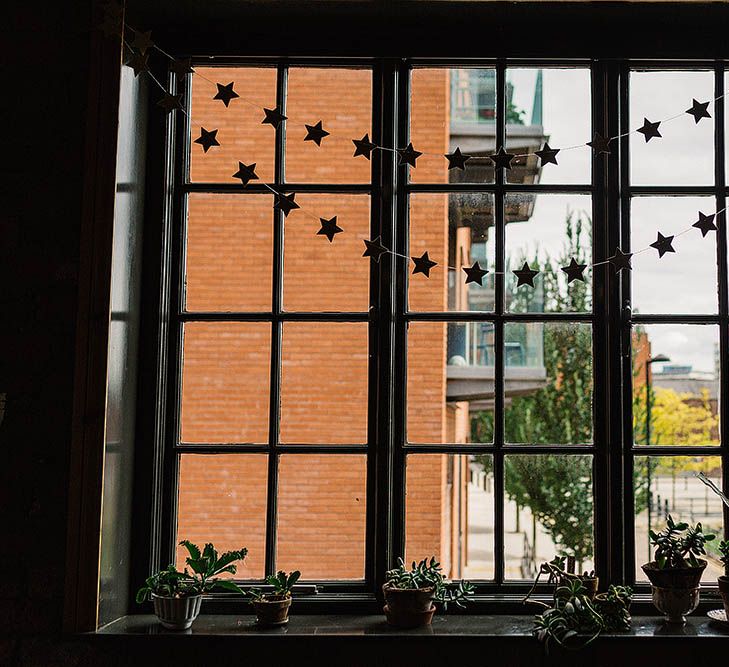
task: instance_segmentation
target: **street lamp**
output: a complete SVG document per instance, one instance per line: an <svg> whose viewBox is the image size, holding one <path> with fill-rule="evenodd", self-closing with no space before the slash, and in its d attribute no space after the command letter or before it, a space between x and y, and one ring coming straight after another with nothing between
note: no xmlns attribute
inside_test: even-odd
<svg viewBox="0 0 729 667"><path fill-rule="evenodd" d="M650 446L651 440L651 432L650 428L651 414L651 381L650 366L655 363L660 363L669 362L670 358L663 354L659 354L646 361L645 366L646 407L646 444ZM647 485L648 517L648 533L652 527L651 521L652 507L651 480L651 459L649 455L647 458ZM648 536L648 552L650 558L650 533Z"/></svg>

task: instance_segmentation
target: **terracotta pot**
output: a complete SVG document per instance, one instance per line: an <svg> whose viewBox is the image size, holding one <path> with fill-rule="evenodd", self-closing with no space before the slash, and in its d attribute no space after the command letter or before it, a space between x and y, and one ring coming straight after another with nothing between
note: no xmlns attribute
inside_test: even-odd
<svg viewBox="0 0 729 667"><path fill-rule="evenodd" d="M262 627L275 627L287 624L289 620L288 615L289 610L292 600L290 596L285 597L277 596L264 596L262 599L252 601L257 618L257 624Z"/></svg>
<svg viewBox="0 0 729 667"><path fill-rule="evenodd" d="M718 577L718 583L719 589L722 599L727 619L729 619L729 576L721 575L723 576Z"/></svg>
<svg viewBox="0 0 729 667"><path fill-rule="evenodd" d="M155 613L163 627L172 630L181 631L189 629L199 614L201 606L202 596L200 595L181 597L165 597L152 594L152 599Z"/></svg>
<svg viewBox="0 0 729 667"><path fill-rule="evenodd" d="M585 577L581 576L579 577L586 591L586 595L592 600L597 595L599 586L599 577Z"/></svg>
<svg viewBox="0 0 729 667"><path fill-rule="evenodd" d="M434 587L415 589L400 589L386 585L382 586L386 604L383 609L389 624L403 628L412 628L425 626L431 624L435 609L433 599Z"/></svg>
<svg viewBox="0 0 729 667"><path fill-rule="evenodd" d="M700 567L672 568L659 569L655 562L647 563L641 567L651 583L653 604L664 614L666 622L683 625L686 621L685 615L693 611L698 605L700 597L699 582L706 566L706 561L700 561Z"/></svg>

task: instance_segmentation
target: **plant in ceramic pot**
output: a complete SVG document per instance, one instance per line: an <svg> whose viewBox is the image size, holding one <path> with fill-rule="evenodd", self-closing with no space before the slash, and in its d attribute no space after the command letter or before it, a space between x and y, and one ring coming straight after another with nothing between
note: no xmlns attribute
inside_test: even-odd
<svg viewBox="0 0 729 667"><path fill-rule="evenodd" d="M720 559L724 566L724 575L718 577L718 584L723 603L724 608L727 619L729 619L729 576L727 576L727 572L729 572L729 540L724 540L719 543L718 548L721 555Z"/></svg>
<svg viewBox="0 0 729 667"><path fill-rule="evenodd" d="M641 566L651 583L654 604L665 616L666 621L670 623L685 624L685 615L695 609L699 601L699 583L707 562L699 557L706 554L705 543L716 538L714 534L704 534L701 522L692 527L687 523L675 523L672 517L668 515L665 529L658 533L649 530L651 544L655 547L654 560Z"/></svg>
<svg viewBox="0 0 729 667"><path fill-rule="evenodd" d="M247 554L247 548L226 552L219 556L212 543L205 544L203 550L189 541L185 540L179 543L188 550L185 569L181 572L171 565L147 578L143 587L137 592L136 601L140 604L150 599L153 603L155 612L160 622L165 628L173 630L186 630L190 627L199 614L203 595L215 590L243 593L241 589L230 580L216 578L225 573L236 574L236 561L243 561Z"/></svg>
<svg viewBox="0 0 729 667"><path fill-rule="evenodd" d="M445 610L450 603L463 608L469 595L473 594L473 587L468 581L447 582L442 572L442 567L434 556L430 560L424 559L417 563L413 561L411 568L407 568L402 559L398 559L398 567L388 571L383 589L386 604L383 609L390 624L398 627L409 628L418 627L430 624L435 611L434 602L440 603Z"/></svg>
<svg viewBox="0 0 729 667"><path fill-rule="evenodd" d="M287 624L289 619L288 614L292 599L291 592L294 585L300 578L301 574L298 570L289 574L280 570L277 574L268 576L265 581L273 588L271 592L262 592L258 589L252 589L247 592L252 597L251 602L255 610L257 618L257 624L262 627L275 627Z"/></svg>

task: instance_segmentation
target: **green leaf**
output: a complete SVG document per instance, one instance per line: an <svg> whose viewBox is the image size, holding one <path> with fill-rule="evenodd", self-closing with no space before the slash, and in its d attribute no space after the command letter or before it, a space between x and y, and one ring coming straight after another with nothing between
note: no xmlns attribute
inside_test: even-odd
<svg viewBox="0 0 729 667"><path fill-rule="evenodd" d="M230 551L223 553L215 563L215 570L217 571L236 561L244 559L248 551L245 548L239 551Z"/></svg>
<svg viewBox="0 0 729 667"><path fill-rule="evenodd" d="M244 594L244 591L237 585L233 582L228 580L216 580L214 583L214 588L217 588L236 593L240 594Z"/></svg>
<svg viewBox="0 0 729 667"><path fill-rule="evenodd" d="M296 570L290 574L288 579L287 586L289 589L299 580L301 575L300 571Z"/></svg>

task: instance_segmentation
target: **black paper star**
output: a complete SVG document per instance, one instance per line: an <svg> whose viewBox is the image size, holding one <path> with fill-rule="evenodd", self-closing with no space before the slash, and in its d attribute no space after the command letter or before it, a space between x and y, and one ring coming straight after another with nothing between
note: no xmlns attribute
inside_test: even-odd
<svg viewBox="0 0 729 667"><path fill-rule="evenodd" d="M686 113L693 116L696 124L703 118L711 118L711 116L707 109L710 101L699 103L696 99L692 99L692 107L686 111Z"/></svg>
<svg viewBox="0 0 729 667"><path fill-rule="evenodd" d="M233 178L237 178L241 180L242 184L245 186L252 180L258 180L259 178L255 172L256 163L254 163L247 165L239 161L239 168L237 172L233 174Z"/></svg>
<svg viewBox="0 0 729 667"><path fill-rule="evenodd" d="M557 165L556 155L560 152L560 149L552 149L546 141L544 147L540 150L534 152L541 160L543 167L547 164L553 164Z"/></svg>
<svg viewBox="0 0 729 667"><path fill-rule="evenodd" d="M706 236L709 231L713 231L718 230L714 222L715 214L705 215L701 212L698 212L699 220L691 226L697 228L701 230L702 234L702 238Z"/></svg>
<svg viewBox="0 0 729 667"><path fill-rule="evenodd" d="M295 203L295 193L287 194L278 193L275 198L274 209L281 210L286 218L290 212L295 209L300 209L299 205Z"/></svg>
<svg viewBox="0 0 729 667"><path fill-rule="evenodd" d="M321 146L321 140L330 134L330 133L323 129L322 124L321 120L315 125L310 125L304 124L307 131L307 135L305 136L304 141L311 141L315 142L317 146Z"/></svg>
<svg viewBox="0 0 729 667"><path fill-rule="evenodd" d="M151 31L143 32L134 30L134 38L131 43L131 46L143 54L145 54L147 50L155 46L151 38Z"/></svg>
<svg viewBox="0 0 729 667"><path fill-rule="evenodd" d="M125 64L133 69L136 78L141 73L149 70L148 62L149 54L138 52L136 50Z"/></svg>
<svg viewBox="0 0 729 667"><path fill-rule="evenodd" d="M371 257L374 261L379 262L381 256L389 251L389 250L380 243L380 236L373 240L364 240L366 249L362 256L363 257Z"/></svg>
<svg viewBox="0 0 729 667"><path fill-rule="evenodd" d="M511 271L518 277L517 288L523 285L527 285L534 287L533 281L535 276L540 272L535 270L531 270L527 262L525 262L520 270Z"/></svg>
<svg viewBox="0 0 729 667"><path fill-rule="evenodd" d="M191 65L191 61L190 57L185 59L174 59L169 67L170 71L176 75L178 79L183 79L185 75L190 73L194 73L194 70Z"/></svg>
<svg viewBox="0 0 729 667"><path fill-rule="evenodd" d="M610 154L609 145L610 140L604 137L596 132L592 140L586 144L592 148L597 155L604 153L605 154Z"/></svg>
<svg viewBox="0 0 729 667"><path fill-rule="evenodd" d="M330 243L334 241L334 236L338 233L345 231L337 225L337 216L335 216L328 220L320 217L321 228L317 233L317 235L325 235L328 239Z"/></svg>
<svg viewBox="0 0 729 667"><path fill-rule="evenodd" d="M608 260L614 267L616 272L619 272L624 269L632 269L631 261L632 253L623 253L620 248L617 248L613 257L608 258Z"/></svg>
<svg viewBox="0 0 729 667"><path fill-rule="evenodd" d="M265 116L261 124L271 124L274 128L278 126L282 121L287 120L287 117L280 113L278 109L270 109L264 108L264 112Z"/></svg>
<svg viewBox="0 0 729 667"><path fill-rule="evenodd" d="M481 268L478 261L475 261L472 267L462 267L462 270L466 273L467 277L465 283L468 284L473 282L482 285L482 281L485 276L489 273L488 270L482 269Z"/></svg>
<svg viewBox="0 0 729 667"><path fill-rule="evenodd" d="M659 232L657 232L657 240L653 243L649 245L656 249L659 254L659 258L661 258L667 253L675 253L672 243L674 236L664 236Z"/></svg>
<svg viewBox="0 0 729 667"><path fill-rule="evenodd" d="M193 142L200 144L203 148L204 152L207 153L210 148L214 146L220 146L220 144L217 140L217 135L218 129L216 129L209 131L202 127L200 129L200 136Z"/></svg>
<svg viewBox="0 0 729 667"><path fill-rule="evenodd" d="M438 264L429 259L428 253L426 250L421 257L413 257L411 258L415 265L413 269L412 274L422 273L429 278L430 270Z"/></svg>
<svg viewBox="0 0 729 667"><path fill-rule="evenodd" d="M496 170L501 169L511 169L511 161L514 159L515 155L506 152L503 146L501 146L496 153L488 156L494 163Z"/></svg>
<svg viewBox="0 0 729 667"><path fill-rule="evenodd" d="M352 157L356 157L360 155L364 156L366 159L370 160L371 153L376 147L376 145L370 142L368 134L365 134L361 140L351 140L355 146L355 151Z"/></svg>
<svg viewBox="0 0 729 667"><path fill-rule="evenodd" d="M445 156L448 161L448 170L456 168L463 170L465 169L465 163L469 160L471 156L462 154L458 146L452 154L446 154Z"/></svg>
<svg viewBox="0 0 729 667"><path fill-rule="evenodd" d="M568 266L560 268L567 275L568 283L578 280L585 282L583 274L588 265L584 264L579 264L573 256Z"/></svg>
<svg viewBox="0 0 729 667"><path fill-rule="evenodd" d="M216 82L217 89L217 93L213 99L216 100L221 100L227 108L229 105L231 100L239 97L239 95L233 90L234 82L229 82L231 83L224 85Z"/></svg>
<svg viewBox="0 0 729 667"><path fill-rule="evenodd" d="M658 138L662 137L658 129L661 121L655 122L651 122L646 118L644 118L644 125L636 131L644 135L646 144L651 138Z"/></svg>
<svg viewBox="0 0 729 667"><path fill-rule="evenodd" d="M412 166L412 167L416 167L416 162L417 158L421 156L423 152L420 152L414 149L412 143L409 143L405 149L398 149L399 159L398 165L408 164Z"/></svg>
<svg viewBox="0 0 729 667"><path fill-rule="evenodd" d="M183 108L182 103L183 94L173 95L166 93L157 103L157 106L161 107L168 114L175 110Z"/></svg>

